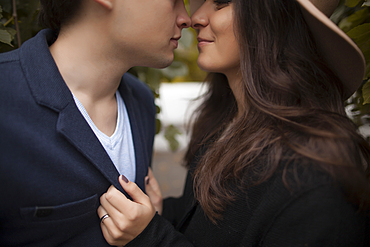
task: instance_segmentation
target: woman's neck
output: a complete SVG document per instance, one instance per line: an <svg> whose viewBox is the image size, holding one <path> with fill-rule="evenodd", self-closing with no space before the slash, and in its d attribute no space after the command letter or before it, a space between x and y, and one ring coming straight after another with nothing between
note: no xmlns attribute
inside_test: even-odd
<svg viewBox="0 0 370 247"><path fill-rule="evenodd" d="M229 85L232 91L237 103L238 112L236 116L237 119L247 113L247 105L245 99L245 94L244 96L245 89L243 88L242 77L240 71L238 70L239 71L228 72L230 73L225 73L226 78L227 77Z"/></svg>

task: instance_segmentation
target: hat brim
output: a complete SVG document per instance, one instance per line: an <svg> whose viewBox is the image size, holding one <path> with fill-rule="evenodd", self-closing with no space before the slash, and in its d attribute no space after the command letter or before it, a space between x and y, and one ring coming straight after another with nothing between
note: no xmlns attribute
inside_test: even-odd
<svg viewBox="0 0 370 247"><path fill-rule="evenodd" d="M297 0L301 7L304 18L310 29L320 52L329 66L344 84L345 94L345 100L349 97L358 89L362 82L364 77L366 66L365 60L362 52L352 40L334 23L308 0Z"/></svg>

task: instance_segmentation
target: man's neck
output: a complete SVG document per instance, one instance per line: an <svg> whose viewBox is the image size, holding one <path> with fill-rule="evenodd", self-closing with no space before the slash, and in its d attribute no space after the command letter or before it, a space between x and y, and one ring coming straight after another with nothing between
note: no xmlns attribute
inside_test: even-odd
<svg viewBox="0 0 370 247"><path fill-rule="evenodd" d="M122 77L129 67L125 66L124 62L114 59L109 52L109 42L105 41L103 36L97 37L97 33L90 30L79 28L75 28L61 33L55 42L50 48L51 53L65 82L71 91L80 101L97 127L102 131L108 135L113 133L116 125L117 109L115 94L119 86Z"/></svg>
<svg viewBox="0 0 370 247"><path fill-rule="evenodd" d="M108 46L109 42L105 41L101 34L98 38L97 32L92 32L88 30L75 28L76 29L70 29L65 33L61 33L56 41L50 48L51 53L55 61L62 76L70 90L78 97L78 95L83 95L93 101L98 101L107 97L110 98L114 95L118 87L123 74L129 69L129 66L125 66L124 61L118 61L111 56Z"/></svg>

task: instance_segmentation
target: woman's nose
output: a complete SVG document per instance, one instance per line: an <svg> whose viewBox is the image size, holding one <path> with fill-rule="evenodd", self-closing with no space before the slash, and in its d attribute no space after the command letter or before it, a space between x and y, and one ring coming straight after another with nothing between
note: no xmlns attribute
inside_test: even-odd
<svg viewBox="0 0 370 247"><path fill-rule="evenodd" d="M200 13L198 13L199 11L199 10L193 14L191 18L191 24L192 28L197 29L204 27L208 25L208 20L204 14Z"/></svg>
<svg viewBox="0 0 370 247"><path fill-rule="evenodd" d="M198 5L196 11L192 14L191 19L191 24L192 28L197 29L207 26L209 21L208 19L207 12L207 2L200 5Z"/></svg>

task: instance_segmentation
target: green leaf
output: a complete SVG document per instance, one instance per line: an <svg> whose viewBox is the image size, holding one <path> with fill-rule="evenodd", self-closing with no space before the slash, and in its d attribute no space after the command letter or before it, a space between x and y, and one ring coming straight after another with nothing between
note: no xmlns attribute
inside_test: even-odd
<svg viewBox="0 0 370 247"><path fill-rule="evenodd" d="M346 0L345 3L345 5L352 8L353 7L357 6L360 2L364 2L364 0Z"/></svg>
<svg viewBox="0 0 370 247"><path fill-rule="evenodd" d="M161 108L157 105L155 105L156 109L156 114L159 114L161 112Z"/></svg>
<svg viewBox="0 0 370 247"><path fill-rule="evenodd" d="M5 29L9 32L12 38L13 40L16 34L17 33L15 29L6 27Z"/></svg>
<svg viewBox="0 0 370 247"><path fill-rule="evenodd" d="M368 64L370 63L370 23L366 23L353 28L353 29L346 33L348 34L347 35L356 43L363 53L365 57L367 65ZM368 76L370 72L369 70L369 66L367 66L366 76L367 74Z"/></svg>
<svg viewBox="0 0 370 247"><path fill-rule="evenodd" d="M359 25L365 22L368 17L369 19L369 8L367 7L365 7L361 9L348 17L341 20L339 24L338 25L344 32L348 32L349 31L354 27Z"/></svg>
<svg viewBox="0 0 370 247"><path fill-rule="evenodd" d="M368 43L369 40L365 40L370 34L370 23L365 23L354 28L348 32L347 31L347 35L351 38L356 42L357 41L361 43Z"/></svg>
<svg viewBox="0 0 370 247"><path fill-rule="evenodd" d="M0 27L0 42L7 44L11 46L14 46L11 43L11 42L13 39L12 35L3 27Z"/></svg>
<svg viewBox="0 0 370 247"><path fill-rule="evenodd" d="M9 13L13 12L12 11L12 1L8 0L0 0L0 4L1 6L3 11Z"/></svg>
<svg viewBox="0 0 370 247"><path fill-rule="evenodd" d="M158 69L151 68L147 68L146 76L146 80L145 81L150 87L151 88L156 91L159 89L160 83L160 79L162 75L162 72Z"/></svg>
<svg viewBox="0 0 370 247"><path fill-rule="evenodd" d="M172 151L176 151L179 147L179 143L176 138L178 134L179 135L182 134L180 130L174 126L173 125L169 125L165 130L164 136L167 140L169 142L170 148Z"/></svg>
<svg viewBox="0 0 370 247"><path fill-rule="evenodd" d="M161 131L162 125L161 121L158 119L156 119L156 127L155 125L156 129L155 135L156 134L157 134Z"/></svg>
<svg viewBox="0 0 370 247"><path fill-rule="evenodd" d="M362 89L363 97L364 101L363 104L369 104L370 102L370 78L365 84Z"/></svg>

